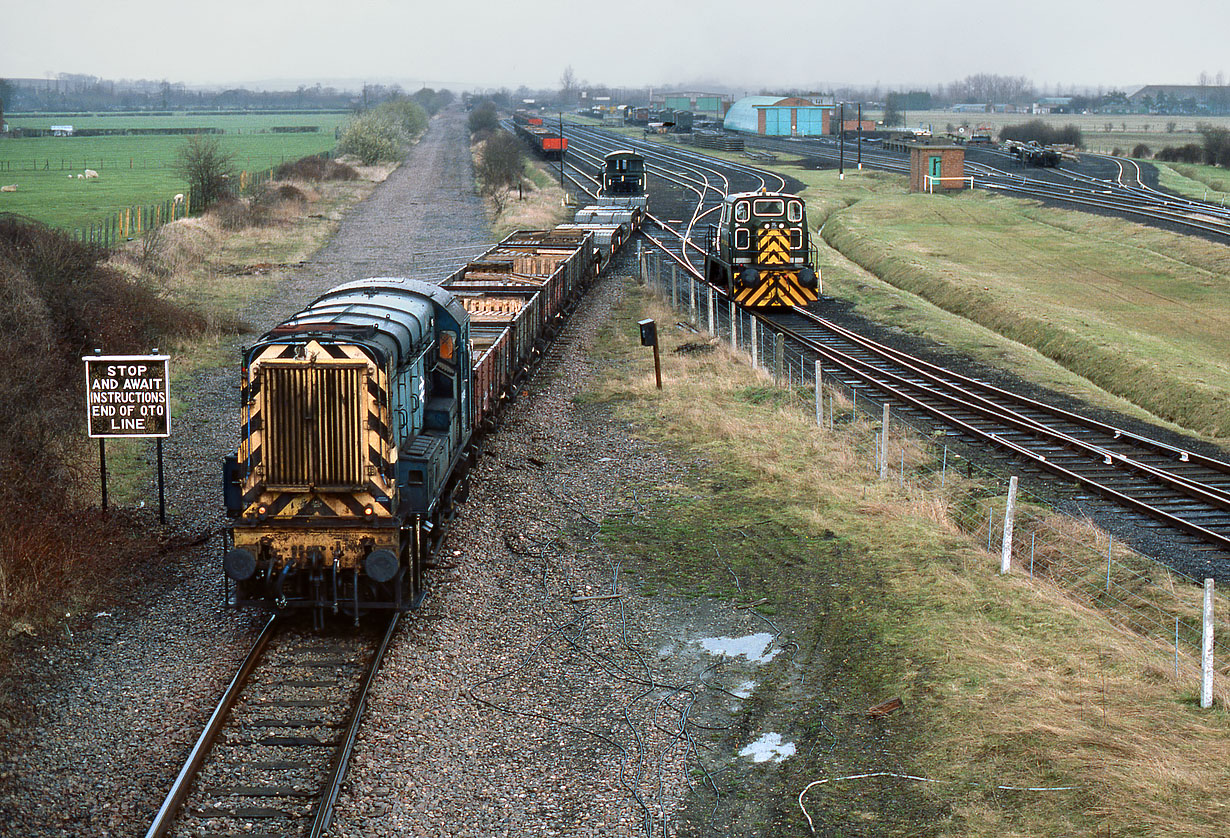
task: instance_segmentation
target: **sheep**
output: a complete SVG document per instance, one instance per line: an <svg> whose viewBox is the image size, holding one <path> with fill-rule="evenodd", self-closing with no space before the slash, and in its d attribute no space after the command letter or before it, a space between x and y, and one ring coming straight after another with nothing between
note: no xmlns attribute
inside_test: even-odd
<svg viewBox="0 0 1230 838"><path fill-rule="evenodd" d="M16 192L18 189L18 184L13 184L9 185L0 186L0 192Z"/></svg>
<svg viewBox="0 0 1230 838"><path fill-rule="evenodd" d="M76 176L77 179L79 180L84 178L84 175L80 173L79 172Z"/></svg>
<svg viewBox="0 0 1230 838"><path fill-rule="evenodd" d="M99 175L97 171L89 169L85 169L83 174L85 179L95 179L99 177Z"/></svg>
<svg viewBox="0 0 1230 838"><path fill-rule="evenodd" d="M185 197L183 193L177 193L173 198L173 202L176 204L181 204L185 202Z"/></svg>

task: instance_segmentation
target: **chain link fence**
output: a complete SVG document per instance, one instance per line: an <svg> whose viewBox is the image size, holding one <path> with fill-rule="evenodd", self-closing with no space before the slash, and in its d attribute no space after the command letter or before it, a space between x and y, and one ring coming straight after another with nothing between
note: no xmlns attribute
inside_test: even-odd
<svg viewBox="0 0 1230 838"><path fill-rule="evenodd" d="M943 440L950 432L885 405L883 396L865 385L849 385L822 367L818 357L686 272L672 260L657 253L639 253L640 278L676 311L731 350L747 356L754 368L764 371L780 386L802 388L814 393L814 420L820 428L859 427L854 450L870 476L897 482L903 489L944 501L951 520L986 547L989 562L1000 560L1010 477L971 460ZM1018 493L1010 546L1016 571L1055 584L1120 625L1156 645L1179 682L1201 685L1203 583L1136 551L1087 520L1071 517L1042 496L1023 488ZM1230 674L1230 608L1223 593L1214 594L1214 655L1220 675ZM817 372L823 386L816 390Z"/></svg>

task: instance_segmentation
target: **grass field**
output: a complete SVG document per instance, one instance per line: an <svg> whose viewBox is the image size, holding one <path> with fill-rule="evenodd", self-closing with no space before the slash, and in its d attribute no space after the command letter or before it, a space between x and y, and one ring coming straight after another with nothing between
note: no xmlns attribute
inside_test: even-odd
<svg viewBox="0 0 1230 838"><path fill-rule="evenodd" d="M0 184L17 184L17 192L0 193L0 212L18 213L52 225L71 229L88 225L127 207L162 202L187 189L174 167L175 154L187 138L182 135L137 135L133 136L0 138ZM228 132L217 137L225 149L234 155L236 168L251 172L262 171L287 161L333 149L336 129L347 117L343 114L323 114L319 116L283 115L184 117L182 123L171 117L107 118L106 127L173 127L155 120L164 119L181 126L222 127ZM271 126L320 125L321 131L310 133L269 133ZM38 119L38 127L54 124L79 124L67 118ZM78 180L75 175L87 168L100 172L97 180ZM31 118L19 117L9 120L15 127Z"/></svg>

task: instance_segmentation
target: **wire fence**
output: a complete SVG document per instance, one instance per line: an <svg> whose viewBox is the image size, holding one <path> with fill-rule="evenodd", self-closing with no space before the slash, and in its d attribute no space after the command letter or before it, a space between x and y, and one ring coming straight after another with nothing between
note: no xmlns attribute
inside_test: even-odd
<svg viewBox="0 0 1230 838"><path fill-rule="evenodd" d="M853 426L864 432L856 435L857 458L873 476L896 482L905 490L945 500L950 518L1000 560L1010 478L964 456L943 440L948 432L886 406L882 395L862 384L848 385L823 367L818 357L688 274L661 254L644 252L640 256L640 278L676 311L733 351L748 356L753 367L769 374L779 386L802 388L814 393L814 421L824 429ZM1010 533L1014 564L1032 579L1053 583L1123 627L1155 644L1179 683L1201 684L1203 582L1177 571L1119 541L1089 520L1071 517L1034 492L1022 488ZM1223 593L1214 594L1214 655L1220 675L1230 675L1230 604ZM822 386L816 389L817 372Z"/></svg>
<svg viewBox="0 0 1230 838"><path fill-rule="evenodd" d="M77 228L70 233L79 241L106 248L112 247L119 243L140 237L166 224L190 215L195 207L201 207L203 203L197 189L190 190L158 203L132 206L120 210L86 226ZM236 195L249 196L274 179L275 166L255 171L241 170L235 180L237 184Z"/></svg>

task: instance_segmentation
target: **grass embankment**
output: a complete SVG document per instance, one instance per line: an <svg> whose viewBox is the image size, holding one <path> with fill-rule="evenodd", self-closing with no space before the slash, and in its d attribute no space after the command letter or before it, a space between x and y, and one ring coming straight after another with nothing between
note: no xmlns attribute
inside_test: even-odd
<svg viewBox="0 0 1230 838"><path fill-rule="evenodd" d="M1078 375L1164 419L1211 437L1230 438L1230 254L1224 246L1124 222L982 194L965 194L954 199L918 195L882 195L859 201L828 216L823 229L823 239L856 264L888 283L1035 350Z"/></svg>
<svg viewBox="0 0 1230 838"><path fill-rule="evenodd" d="M1213 166L1146 161L1157 168L1159 175L1159 185L1182 195L1196 199L1225 205L1230 196L1230 171Z"/></svg>
<svg viewBox="0 0 1230 838"><path fill-rule="evenodd" d="M713 597L745 604L767 598L762 608L800 648L765 666L762 680L731 729L716 734L722 750L700 749L711 771L727 768L732 753L767 729L798 745L797 755L776 766L746 764L719 774L723 797L716 816L732 834L779 836L809 834L797 797L813 780L834 780L811 789L804 800L820 834L1002 836L1105 834L1129 836L1212 836L1224 834L1225 806L1220 790L1230 778L1230 722L1222 705L1207 713L1193 708L1189 689L1172 681L1164 653L1126 633L1045 581L997 574L997 557L985 553L985 533L973 538L962 533L961 517L984 488L951 475L943 491L874 480L853 449L875 430L861 422L818 433L810 420L810 394L779 390L720 348L707 355L672 353L688 335L662 330L664 390L654 390L651 360L639 344L636 320L650 315L667 324L677 317L633 293L600 334L599 352L609 372L587 399L606 404L636 432L697 463L694 480L662 487L643 512L605 527L605 539L616 558L629 563L644 592ZM682 834L704 834L714 800L699 784ZM868 719L866 709L898 695L905 708L881 720ZM934 782L886 778L834 779L878 771L918 775ZM1074 789L1020 792L999 787Z"/></svg>

